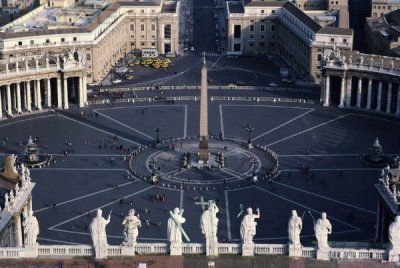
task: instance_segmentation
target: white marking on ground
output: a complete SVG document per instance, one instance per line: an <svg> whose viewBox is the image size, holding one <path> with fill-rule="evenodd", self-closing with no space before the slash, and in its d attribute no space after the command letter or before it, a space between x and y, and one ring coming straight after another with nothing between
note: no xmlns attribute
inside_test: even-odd
<svg viewBox="0 0 400 268"><path fill-rule="evenodd" d="M296 133L289 136L276 141L271 143L265 146L269 147L276 144L289 139L307 132L313 130L317 128L328 124L343 118L347 116L351 115L351 113L348 113L335 118L325 122L312 127L302 131Z"/></svg>
<svg viewBox="0 0 400 268"><path fill-rule="evenodd" d="M60 240L58 240L46 238L39 237L36 239L44 241L54 242L62 244L78 245L81 245L78 243L71 242Z"/></svg>
<svg viewBox="0 0 400 268"><path fill-rule="evenodd" d="M98 194L113 190L115 190L114 188L110 187L88 194L84 195L68 200L58 203L57 202L57 207L66 204L92 196ZM51 206L49 207L45 207L34 211L34 213L36 213L53 208ZM118 187L118 188L123 187L127 185L134 183L132 182L125 182L127 183L120 184Z"/></svg>
<svg viewBox="0 0 400 268"><path fill-rule="evenodd" d="M220 125L222 138L224 138L225 137L224 132L223 116L222 105L219 105L220 121Z"/></svg>
<svg viewBox="0 0 400 268"><path fill-rule="evenodd" d="M109 110L129 109L143 108L160 107L183 107L186 105L178 104L173 105L171 104L160 104L156 105L142 105L138 106L134 105L129 106L113 107L100 108L96 109L96 111Z"/></svg>
<svg viewBox="0 0 400 268"><path fill-rule="evenodd" d="M57 115L59 116L69 120L73 121L82 125L84 125L90 128L92 128L99 131L107 134L113 136L119 137L121 139L136 145L139 146L143 146L143 145L139 143L125 138L115 134L98 128L87 124L74 119L68 117L60 114Z"/></svg>
<svg viewBox="0 0 400 268"><path fill-rule="evenodd" d="M257 186L252 186L255 188L265 192L276 197L284 200L288 202L304 208L315 213L320 214L322 213L322 211L318 211L316 210L299 203L280 195L276 194L265 189L261 188ZM358 231L362 230L361 229L351 224L345 222L334 217L329 216L329 219L330 218L338 222L354 229ZM328 214L329 215L329 211Z"/></svg>
<svg viewBox="0 0 400 268"><path fill-rule="evenodd" d="M184 209L183 208L183 202L184 194L184 190L180 190L180 210Z"/></svg>
<svg viewBox="0 0 400 268"><path fill-rule="evenodd" d="M253 142L254 141L274 131L300 118L314 111L316 109L310 109L310 110L297 116L294 118L276 127L268 131L263 133L260 135L253 138Z"/></svg>
<svg viewBox="0 0 400 268"><path fill-rule="evenodd" d="M293 109L310 110L311 108L297 106L293 106L275 105L265 105L249 104L251 105L243 104L227 104L223 105L223 104L219 106L234 107L243 107L241 106L248 107L264 107L277 108L286 109L284 108Z"/></svg>
<svg viewBox="0 0 400 268"><path fill-rule="evenodd" d="M23 119L17 121L4 124L0 125L0 127L3 127L19 123L33 120L38 119L54 116L54 114L47 114L49 115L45 115L31 118Z"/></svg>
<svg viewBox="0 0 400 268"><path fill-rule="evenodd" d="M226 213L227 225L228 239L230 242L231 238L231 226L230 219L229 206L228 193L229 192L225 191L225 195Z"/></svg>
<svg viewBox="0 0 400 268"><path fill-rule="evenodd" d="M188 114L187 105L185 105L184 121L184 131L183 138L185 139L187 136L187 128Z"/></svg>
<svg viewBox="0 0 400 268"><path fill-rule="evenodd" d="M107 203L89 211L87 211L80 215L73 217L69 219L56 224L48 228L50 230L54 229L56 227L60 226L64 224L72 221L76 219L80 218L84 216L88 213L92 213L93 212L98 210L96 209L101 209L105 207L109 206L115 203L119 202L120 198L117 198L119 199ZM133 193L123 197L124 198L128 198L134 196L150 189L154 188L156 186L152 186L145 188Z"/></svg>
<svg viewBox="0 0 400 268"><path fill-rule="evenodd" d="M95 112L108 119L127 128L140 134L152 140L155 140L155 138L149 135L134 128L119 121L98 111L99 110L94 110Z"/></svg>
<svg viewBox="0 0 400 268"><path fill-rule="evenodd" d="M59 170L66 171L127 171L127 169L116 168L112 169L113 168L41 168L39 169L30 169L30 171L61 171Z"/></svg>
<svg viewBox="0 0 400 268"><path fill-rule="evenodd" d="M380 170L380 168L313 168L309 170L312 171L373 171ZM300 171L300 168L296 169L282 169L281 172L293 172Z"/></svg>
<svg viewBox="0 0 400 268"><path fill-rule="evenodd" d="M301 189L295 187L282 183L275 181L271 181L274 183L285 187L299 191L305 193L318 197L324 199L334 202L338 203L339 204L348 206L361 211L371 214L376 215L376 212L374 211L369 210L344 202L328 197L318 194Z"/></svg>

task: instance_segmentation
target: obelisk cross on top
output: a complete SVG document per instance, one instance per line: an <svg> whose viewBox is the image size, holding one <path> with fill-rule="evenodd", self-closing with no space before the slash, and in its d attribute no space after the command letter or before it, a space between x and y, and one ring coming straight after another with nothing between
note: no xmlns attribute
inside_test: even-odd
<svg viewBox="0 0 400 268"><path fill-rule="evenodd" d="M202 160L206 164L208 160L208 99L207 70L206 63L205 52L203 52L203 66L201 72L200 105L200 131L199 156L199 160Z"/></svg>

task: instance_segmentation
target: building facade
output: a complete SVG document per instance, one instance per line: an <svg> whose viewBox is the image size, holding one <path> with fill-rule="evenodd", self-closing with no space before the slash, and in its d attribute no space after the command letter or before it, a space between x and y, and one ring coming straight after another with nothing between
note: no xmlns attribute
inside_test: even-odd
<svg viewBox="0 0 400 268"><path fill-rule="evenodd" d="M400 1L398 0L372 0L371 5L371 17L375 18L384 16L384 15L389 13L400 8Z"/></svg>
<svg viewBox="0 0 400 268"><path fill-rule="evenodd" d="M335 105L343 107L362 109L393 115L400 116L400 59L394 58L360 53L355 51L343 51L341 52L337 50L322 61L323 65L322 69L323 81L321 84L321 101L324 106Z"/></svg>
<svg viewBox="0 0 400 268"><path fill-rule="evenodd" d="M353 30L347 29L321 26L318 22L307 15L295 5L290 2L272 1L252 1L246 5L236 2L227 2L228 19L227 24L227 53L236 54L277 53L291 67L298 77L304 78L314 81L319 82L321 78L320 65L320 61L323 55L332 51L335 46L345 50L352 50L353 38Z"/></svg>
<svg viewBox="0 0 400 268"><path fill-rule="evenodd" d="M58 8L49 7L45 4L24 16L5 26L0 31L0 59L4 63L30 58L41 57L45 55L62 55L70 51L77 51L85 56L87 68L87 82L99 82L110 70L113 66L131 50L154 49L163 54L170 52L178 52L179 46L179 2L163 1L159 2L147 1L114 2L105 7L95 8L91 6L57 7Z"/></svg>

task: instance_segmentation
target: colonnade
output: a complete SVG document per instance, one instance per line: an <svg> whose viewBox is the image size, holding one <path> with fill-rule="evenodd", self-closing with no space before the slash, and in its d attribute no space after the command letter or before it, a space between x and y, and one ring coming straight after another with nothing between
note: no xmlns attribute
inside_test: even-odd
<svg viewBox="0 0 400 268"><path fill-rule="evenodd" d="M46 107L47 108L54 107L60 109L69 109L69 99L74 97L79 107L83 107L87 102L86 75L81 75L83 76L59 77L61 76L16 82L5 83L0 86L0 117L7 116L11 117L15 114L21 114L25 112L30 112L34 110L41 110Z"/></svg>
<svg viewBox="0 0 400 268"><path fill-rule="evenodd" d="M396 81L377 79L370 77L360 77L348 75L344 75L340 76L336 75L330 75L326 74L324 77L321 90L321 99L324 106L329 106L332 102L335 96L335 91L339 90L337 103L340 108L347 107L363 108L369 110L391 114L400 115L400 82ZM334 80L340 83L334 83Z"/></svg>

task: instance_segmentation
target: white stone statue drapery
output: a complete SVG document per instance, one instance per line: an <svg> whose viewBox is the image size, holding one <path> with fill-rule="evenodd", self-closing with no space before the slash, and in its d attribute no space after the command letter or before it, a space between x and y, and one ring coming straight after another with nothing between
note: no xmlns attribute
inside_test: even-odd
<svg viewBox="0 0 400 268"><path fill-rule="evenodd" d="M102 217L102 210L98 208L96 217L93 219L90 225L90 230L93 243L93 244L95 248L96 258L103 258L107 257L107 250L108 246L106 232L106 227L109 223L111 214L110 213L107 219L106 219Z"/></svg>
<svg viewBox="0 0 400 268"><path fill-rule="evenodd" d="M388 232L389 240L389 250L400 252L400 217L398 214L395 218L395 220L390 224L389 229L389 234Z"/></svg>
<svg viewBox="0 0 400 268"><path fill-rule="evenodd" d="M329 248L328 239L328 235L332 233L332 226L330 222L327 218L326 212L322 212L321 214L321 218L317 220L317 221L314 225L314 230L317 241L318 246L318 250L328 249Z"/></svg>
<svg viewBox="0 0 400 268"><path fill-rule="evenodd" d="M289 244L290 244L294 246L299 246L301 245L300 238L300 234L302 230L302 219L297 215L297 211L296 210L292 210L292 215L290 219L289 218L288 229Z"/></svg>
<svg viewBox="0 0 400 268"><path fill-rule="evenodd" d="M217 256L218 254L218 241L217 237L218 225L218 221L217 214L219 210L217 206L214 202L215 201L209 201L208 208L208 209L203 212L201 216L200 225L202 232L204 235L206 239L206 255L209 256Z"/></svg>
<svg viewBox="0 0 400 268"><path fill-rule="evenodd" d="M253 243L253 237L255 236L257 223L254 220L260 218L260 212L258 208L257 209L257 214L253 214L252 208L247 208L247 213L244 217L241 222L240 229L240 233L243 245L244 244L252 245Z"/></svg>
<svg viewBox="0 0 400 268"><path fill-rule="evenodd" d="M37 240L37 238L39 234L39 224L37 218L33 215L33 211L29 209L28 214L25 218L22 223L24 238L24 245L27 246L31 246L38 245Z"/></svg>
<svg viewBox="0 0 400 268"><path fill-rule="evenodd" d="M173 217L171 216L169 217L167 227L167 239L172 243L182 243L182 233L178 225L185 223L186 219L183 217L179 208L175 208L173 212Z"/></svg>
<svg viewBox="0 0 400 268"><path fill-rule="evenodd" d="M136 216L135 215L135 210L131 209L129 212L128 216L126 216L122 223L124 227L123 236L124 234L124 240L122 244L126 246L132 246L137 243L136 242L138 234L138 228L141 227L141 220Z"/></svg>

